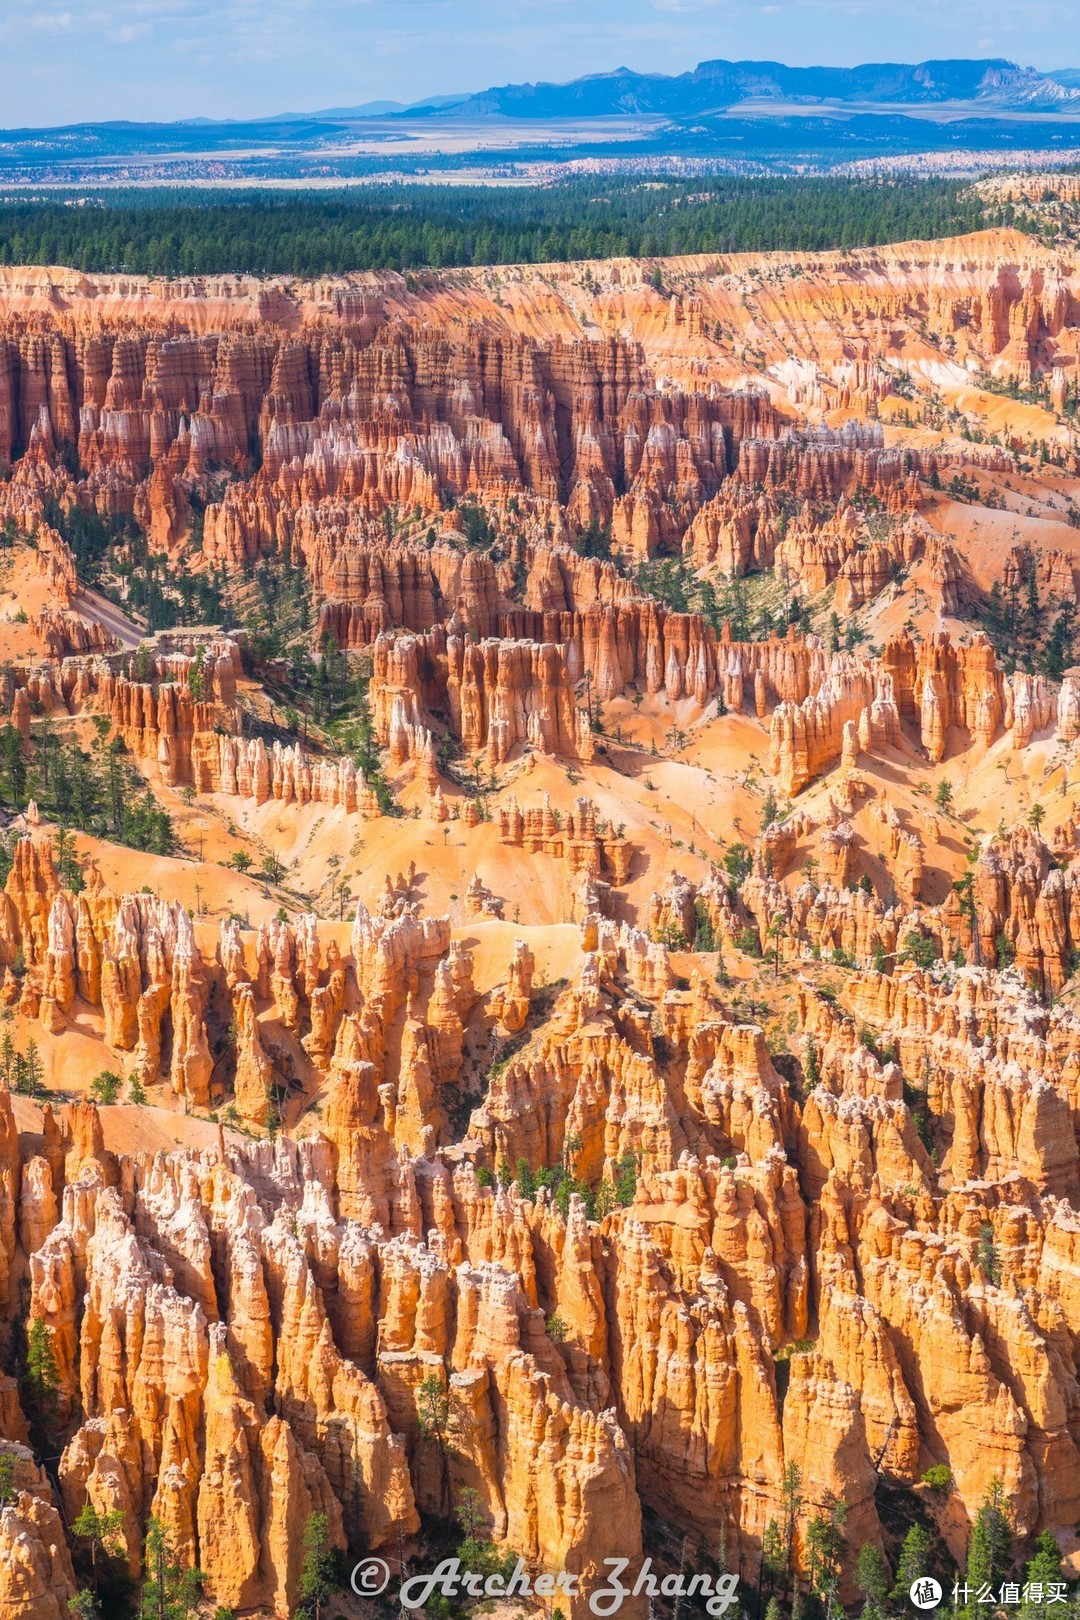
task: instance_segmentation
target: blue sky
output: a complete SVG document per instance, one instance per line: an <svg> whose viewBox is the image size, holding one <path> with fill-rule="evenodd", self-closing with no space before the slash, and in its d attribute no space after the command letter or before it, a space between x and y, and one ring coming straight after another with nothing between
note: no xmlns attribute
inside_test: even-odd
<svg viewBox="0 0 1080 1620"><path fill-rule="evenodd" d="M625 64L637 70L678 72L710 56L772 58L798 64L920 59L930 56L1005 56L1042 69L1080 65L1077 0L0 0L0 125L50 125L87 119L245 116L474 89L515 80L564 79Z"/></svg>

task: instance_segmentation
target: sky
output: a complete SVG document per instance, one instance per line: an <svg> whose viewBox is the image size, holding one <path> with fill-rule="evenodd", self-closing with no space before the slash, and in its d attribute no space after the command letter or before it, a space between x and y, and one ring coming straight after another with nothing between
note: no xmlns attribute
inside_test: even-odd
<svg viewBox="0 0 1080 1620"><path fill-rule="evenodd" d="M88 120L247 117L388 99L403 101L517 81L563 80L624 65L639 71L680 72L707 58L767 58L803 65L958 56L1003 56L1044 70L1080 65L1077 0L0 0L0 127L48 126Z"/></svg>

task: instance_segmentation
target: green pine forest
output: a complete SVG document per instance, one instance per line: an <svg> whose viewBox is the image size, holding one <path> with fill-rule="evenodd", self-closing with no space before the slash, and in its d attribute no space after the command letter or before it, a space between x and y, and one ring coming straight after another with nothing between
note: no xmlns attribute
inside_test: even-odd
<svg viewBox="0 0 1080 1620"><path fill-rule="evenodd" d="M939 237L1013 221L1011 205L990 209L962 183L936 180L858 180L827 178L713 178L695 181L588 177L546 186L516 188L377 185L348 192L314 194L225 193L187 190L123 191L37 200L0 198L0 264L65 265L84 271L174 275L237 273L309 276L364 270L397 270L687 254L841 249Z"/></svg>

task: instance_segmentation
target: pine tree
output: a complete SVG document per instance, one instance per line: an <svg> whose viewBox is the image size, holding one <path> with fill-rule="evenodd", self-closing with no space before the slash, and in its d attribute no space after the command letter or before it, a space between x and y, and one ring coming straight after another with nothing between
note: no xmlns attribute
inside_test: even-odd
<svg viewBox="0 0 1080 1620"><path fill-rule="evenodd" d="M17 728L9 725L0 730L0 780L4 785L4 797L6 802L19 809L23 808L26 802L27 770L23 752L22 738Z"/></svg>
<svg viewBox="0 0 1080 1620"><path fill-rule="evenodd" d="M113 1551L123 1525L124 1514L119 1510L98 1512L88 1500L80 1511L72 1526L73 1537L89 1543L91 1562L91 1581L95 1597L99 1589L98 1552L107 1554Z"/></svg>
<svg viewBox="0 0 1080 1620"><path fill-rule="evenodd" d="M123 1078L113 1071L103 1070L91 1081L89 1089L90 1094L98 1104L106 1106L115 1104L123 1087Z"/></svg>
<svg viewBox="0 0 1080 1620"><path fill-rule="evenodd" d="M610 1179L605 1175L595 1193L594 1206L595 1219L600 1222L618 1206L615 1188Z"/></svg>
<svg viewBox="0 0 1080 1620"><path fill-rule="evenodd" d="M627 1153L619 1163L615 1191L616 1201L619 1207L626 1208L631 1206L636 1195L638 1168L638 1163L633 1153Z"/></svg>
<svg viewBox="0 0 1080 1620"><path fill-rule="evenodd" d="M9 1450L0 1451L0 1507L14 1501L17 1495L16 1478L16 1458L14 1453Z"/></svg>
<svg viewBox="0 0 1080 1620"><path fill-rule="evenodd" d="M706 903L699 897L695 902L695 923L694 950L698 952L710 952L717 948L716 936L711 916Z"/></svg>
<svg viewBox="0 0 1080 1620"><path fill-rule="evenodd" d="M803 1503L801 1470L797 1464L789 1463L785 1468L781 1484L782 1517L781 1522L781 1544L784 1567L789 1576L792 1570L795 1546L795 1534Z"/></svg>
<svg viewBox="0 0 1080 1620"><path fill-rule="evenodd" d="M24 1063L23 1077L26 1095L36 1099L44 1091L43 1074L38 1047L35 1040L31 1039L28 1043Z"/></svg>
<svg viewBox="0 0 1080 1620"><path fill-rule="evenodd" d="M978 1591L987 1586L996 1591L1008 1570L1010 1561L1011 1527L1008 1514L1008 1504L1001 1481L996 1479L992 1483L976 1516L969 1543L966 1573L966 1582L972 1590L972 1608L976 1604Z"/></svg>
<svg viewBox="0 0 1080 1620"><path fill-rule="evenodd" d="M907 1533L902 1546L891 1596L894 1602L907 1602L910 1586L929 1572L930 1536L928 1530L920 1524L914 1524Z"/></svg>
<svg viewBox="0 0 1080 1620"><path fill-rule="evenodd" d="M334 1573L335 1559L334 1550L330 1542L327 1517L322 1512L310 1515L305 1528L303 1541L304 1556L299 1587L300 1605L297 1612L297 1620L320 1620L323 1607L335 1590Z"/></svg>
<svg viewBox="0 0 1080 1620"><path fill-rule="evenodd" d="M84 885L82 869L78 861L73 834L66 827L61 826L54 836L54 862L62 885L74 893L80 892Z"/></svg>
<svg viewBox="0 0 1080 1620"><path fill-rule="evenodd" d="M118 832L123 826L125 802L125 786L123 764L126 747L121 737L115 737L106 752L105 790L109 807L110 823L113 829Z"/></svg>
<svg viewBox="0 0 1080 1620"><path fill-rule="evenodd" d="M483 1498L479 1492L471 1487L465 1487L460 1493L456 1517L467 1539L478 1540L490 1526L490 1520Z"/></svg>
<svg viewBox="0 0 1080 1620"><path fill-rule="evenodd" d="M806 1529L806 1547L809 1579L812 1590L825 1601L827 1615L831 1614L847 1545L844 1533L848 1510L846 1501L830 1499L821 1513L814 1515Z"/></svg>
<svg viewBox="0 0 1080 1620"><path fill-rule="evenodd" d="M1043 1585L1043 1603L1037 1604L1029 1601L1024 1604L1021 1612L1025 1620L1032 1620L1045 1609L1046 1588L1049 1584L1062 1582L1062 1552L1051 1530L1044 1530L1036 1540L1034 1554L1025 1569L1025 1583L1029 1585Z"/></svg>
<svg viewBox="0 0 1080 1620"><path fill-rule="evenodd" d="M987 1223L980 1226L977 1253L978 1262L990 1282L996 1286L1000 1286L1002 1278L1000 1259L996 1247L993 1226Z"/></svg>
<svg viewBox="0 0 1080 1620"><path fill-rule="evenodd" d="M164 1527L156 1517L151 1517L148 1524L145 1545L144 1563L146 1578L143 1589L140 1611L141 1620L193 1620L198 1613L202 1576L198 1570L184 1568L178 1564Z"/></svg>
<svg viewBox="0 0 1080 1620"><path fill-rule="evenodd" d="M864 1613L872 1617L881 1617L892 1586L890 1571L880 1550L875 1543L863 1543L859 1551L854 1574L855 1584L863 1594L866 1601Z"/></svg>
<svg viewBox="0 0 1080 1620"><path fill-rule="evenodd" d="M60 1382L50 1331L42 1318L36 1317L30 1321L27 1339L27 1348L22 1383L31 1418L31 1425L38 1450L44 1448L55 1417L57 1394Z"/></svg>
<svg viewBox="0 0 1080 1620"><path fill-rule="evenodd" d="M783 1579L786 1573L786 1553L783 1536L778 1523L775 1519L770 1519L767 1523L762 1542L762 1561L763 1569L769 1575L770 1586Z"/></svg>
<svg viewBox="0 0 1080 1620"><path fill-rule="evenodd" d="M419 1384L417 1391L417 1427L422 1437L433 1442L437 1448L440 1460L442 1509L444 1517L448 1517L450 1508L449 1439L450 1399L444 1379L432 1373Z"/></svg>

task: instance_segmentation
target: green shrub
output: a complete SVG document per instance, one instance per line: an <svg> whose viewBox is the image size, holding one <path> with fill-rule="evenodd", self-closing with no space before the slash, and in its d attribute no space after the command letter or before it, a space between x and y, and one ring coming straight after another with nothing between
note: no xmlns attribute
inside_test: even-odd
<svg viewBox="0 0 1080 1620"><path fill-rule="evenodd" d="M761 959L762 953L760 941L757 931L752 927L747 926L739 930L734 937L734 943L737 949L744 954L757 959Z"/></svg>
<svg viewBox="0 0 1080 1620"><path fill-rule="evenodd" d="M934 939L915 930L910 930L904 937L900 959L922 969L929 969L938 958L938 949Z"/></svg>
<svg viewBox="0 0 1080 1620"><path fill-rule="evenodd" d="M89 1090L95 1101L102 1105L110 1105L115 1104L123 1087L123 1080L121 1076L112 1071L102 1070L91 1082Z"/></svg>

